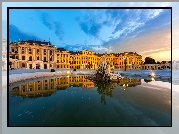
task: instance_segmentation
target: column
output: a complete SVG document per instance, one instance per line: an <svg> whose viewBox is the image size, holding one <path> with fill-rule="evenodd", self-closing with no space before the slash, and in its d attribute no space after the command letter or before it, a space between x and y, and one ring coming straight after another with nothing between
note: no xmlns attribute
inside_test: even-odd
<svg viewBox="0 0 179 134"><path fill-rule="evenodd" d="M65 54L65 68L67 68L67 54Z"/></svg>
<svg viewBox="0 0 179 134"><path fill-rule="evenodd" d="M44 59L43 54L43 49L40 48L39 50L40 52L40 58L43 62Z"/></svg>
<svg viewBox="0 0 179 134"><path fill-rule="evenodd" d="M28 48L26 46L24 50L25 50L25 61L29 60L28 53Z"/></svg>
<svg viewBox="0 0 179 134"><path fill-rule="evenodd" d="M55 50L53 50L53 52L54 58L53 58L56 63L57 61L57 56Z"/></svg>
<svg viewBox="0 0 179 134"><path fill-rule="evenodd" d="M48 48L47 49L47 53L46 51L47 55L46 53L47 57L47 62L48 60L50 64L50 53L49 55L50 52Z"/></svg>
<svg viewBox="0 0 179 134"><path fill-rule="evenodd" d="M20 55L22 51L20 45L18 48L18 54Z"/></svg>
<svg viewBox="0 0 179 134"><path fill-rule="evenodd" d="M35 52L34 51L35 48L32 48L32 61L36 60L36 56L37 57Z"/></svg>
<svg viewBox="0 0 179 134"><path fill-rule="evenodd" d="M60 59L61 61L61 68L63 68L63 64L65 63L63 63L64 57L62 52Z"/></svg>

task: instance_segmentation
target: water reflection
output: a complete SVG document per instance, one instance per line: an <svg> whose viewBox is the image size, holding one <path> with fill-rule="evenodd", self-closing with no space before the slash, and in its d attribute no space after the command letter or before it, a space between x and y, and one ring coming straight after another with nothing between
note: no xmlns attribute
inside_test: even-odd
<svg viewBox="0 0 179 134"><path fill-rule="evenodd" d="M96 88L97 86L97 90L99 94L100 96L101 94L101 103L107 104L106 103L106 98L105 97L106 95L112 97L112 93L114 88L121 85L120 83L109 83L105 82L107 83L103 82L98 82L100 83L95 83Z"/></svg>
<svg viewBox="0 0 179 134"><path fill-rule="evenodd" d="M124 78L120 80L121 87L122 85L124 89L127 89L129 87L134 87L138 85L141 85L141 79L135 78Z"/></svg>
<svg viewBox="0 0 179 134"><path fill-rule="evenodd" d="M29 98L46 97L51 96L51 95L56 93L59 90L64 90L69 87L73 86L74 87L81 87L85 89L93 88L94 87L94 83L91 81L87 79L87 76L83 76L71 77L68 76L68 77L59 78L59 77L43 80L32 82L22 85L16 86L11 88L11 96L20 96L23 98Z"/></svg>
<svg viewBox="0 0 179 134"><path fill-rule="evenodd" d="M171 80L168 78L162 78L164 79L156 78L146 78L148 79L144 79L144 82L148 83L154 81L158 81L171 83Z"/></svg>
<svg viewBox="0 0 179 134"><path fill-rule="evenodd" d="M15 96L20 96L23 98L35 98L33 99L40 97L48 97L55 93L59 90L64 90L69 87L81 87L84 89L88 89L92 88L97 87L97 91L101 97L101 103L107 104L106 103L105 97L106 95L112 97L112 93L114 88L118 86L122 86L125 91L128 87L134 87L137 85L141 85L141 80L136 78L124 78L119 81L121 82L113 82L109 83L101 82L94 83L93 81L87 79L87 76L75 76L77 77L67 76L69 77L65 77L59 78L61 77L56 77L49 79L36 81L27 83L28 84L24 84L12 87L10 92L12 97Z"/></svg>

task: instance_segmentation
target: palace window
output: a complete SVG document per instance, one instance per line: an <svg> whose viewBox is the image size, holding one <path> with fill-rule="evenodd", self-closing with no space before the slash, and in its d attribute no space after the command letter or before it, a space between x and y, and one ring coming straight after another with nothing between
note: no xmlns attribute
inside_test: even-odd
<svg viewBox="0 0 179 134"><path fill-rule="evenodd" d="M37 49L37 54L39 54L39 49Z"/></svg>
<svg viewBox="0 0 179 134"><path fill-rule="evenodd" d="M44 57L44 61L46 61L46 57Z"/></svg>
<svg viewBox="0 0 179 134"><path fill-rule="evenodd" d="M44 55L46 55L46 49L44 49Z"/></svg>
<svg viewBox="0 0 179 134"><path fill-rule="evenodd" d="M37 60L39 60L39 56L38 55Z"/></svg>
<svg viewBox="0 0 179 134"><path fill-rule="evenodd" d="M22 63L22 67L25 67L25 63Z"/></svg>
<svg viewBox="0 0 179 134"><path fill-rule="evenodd" d="M25 60L25 56L22 56L22 60Z"/></svg>
<svg viewBox="0 0 179 134"><path fill-rule="evenodd" d="M53 51L51 49L50 51L50 55L53 55Z"/></svg>
<svg viewBox="0 0 179 134"><path fill-rule="evenodd" d="M22 47L22 54L24 54L24 47Z"/></svg>
<svg viewBox="0 0 179 134"><path fill-rule="evenodd" d="M50 57L50 61L52 61L52 59L54 58Z"/></svg>
<svg viewBox="0 0 179 134"><path fill-rule="evenodd" d="M33 49L29 48L29 54L32 54L32 50Z"/></svg>
<svg viewBox="0 0 179 134"><path fill-rule="evenodd" d="M32 56L29 56L29 61L32 61Z"/></svg>

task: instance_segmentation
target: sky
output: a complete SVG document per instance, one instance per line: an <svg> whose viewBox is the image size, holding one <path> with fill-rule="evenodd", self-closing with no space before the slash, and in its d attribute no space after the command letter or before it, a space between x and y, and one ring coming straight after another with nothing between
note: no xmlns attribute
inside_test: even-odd
<svg viewBox="0 0 179 134"><path fill-rule="evenodd" d="M167 61L171 60L171 9L10 9L9 14L9 25L10 33L9 33L11 41L34 39L42 41L50 41L54 45L58 47L63 47L67 50L79 51L85 49L93 50L98 53L102 53L106 52L111 53L136 52L142 56L144 61L144 59L149 56L153 58L157 61ZM8 22L4 21L3 20L3 24Z"/></svg>

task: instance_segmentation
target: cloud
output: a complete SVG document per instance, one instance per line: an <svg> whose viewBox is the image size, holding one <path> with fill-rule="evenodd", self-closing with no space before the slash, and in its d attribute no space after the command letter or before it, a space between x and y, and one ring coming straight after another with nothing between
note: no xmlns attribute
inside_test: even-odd
<svg viewBox="0 0 179 134"><path fill-rule="evenodd" d="M30 40L36 39L37 40L41 40L39 37L33 34L24 32L19 29L19 28L12 24L10 25L9 26L9 39L12 41L16 41L14 40L18 41L20 39L21 41L21 39L25 40L29 40L32 39Z"/></svg>
<svg viewBox="0 0 179 134"><path fill-rule="evenodd" d="M94 9L96 10L81 10L82 15L80 18L79 16L75 19L79 25L82 31L87 35L92 37L99 38L101 30L102 30L103 26L103 19L104 15L102 14L104 14L104 10L100 10Z"/></svg>
<svg viewBox="0 0 179 134"><path fill-rule="evenodd" d="M85 49L95 51L93 52L100 53L104 53L106 51L107 52L111 52L111 48L109 46L108 48L101 45L87 45L79 44L73 45L65 44L65 49L69 51L81 51Z"/></svg>
<svg viewBox="0 0 179 134"><path fill-rule="evenodd" d="M99 34L102 27L102 24L94 21L95 20L90 19L90 20L85 21L81 21L77 20L79 21L79 25L82 31L86 33L87 35L95 37L99 37Z"/></svg>
<svg viewBox="0 0 179 134"><path fill-rule="evenodd" d="M108 31L109 35L105 38L109 41L112 39L116 40L114 39L132 38L136 37L146 32L149 32L158 28L164 25L166 25L170 24L170 14L169 10L161 9L107 9L109 10L104 10L100 12L97 10L89 10L91 11L86 10L82 10L82 17L77 17L76 20L78 23L82 31L87 35L92 36L98 39L102 39L105 37L99 35L103 35L105 34L100 34Z"/></svg>
<svg viewBox="0 0 179 134"><path fill-rule="evenodd" d="M103 24L109 27L114 26L116 26L115 27L112 33L113 34L117 35L117 37L125 38L126 37L133 36L135 37L137 32L137 34L142 31L145 32L144 28L147 31L155 29L161 26L161 24L169 24L170 22L171 12L170 14L169 10L155 9L122 9L114 10L108 9L107 11L106 9L105 15L107 16L107 20L104 21Z"/></svg>
<svg viewBox="0 0 179 134"><path fill-rule="evenodd" d="M145 57L148 55L160 53L171 50L171 31L170 27L166 27L168 26L164 27L163 29L163 27L158 30L159 31L155 31L148 33L146 33L135 38L127 38L124 40L123 38L123 40L119 38L115 39L109 41L104 43L103 45L107 46L106 47L111 45L113 49L111 50L114 52L122 52L127 51L136 52L144 57ZM170 57L170 55L163 55L163 57L164 59L168 57ZM157 57L155 57L156 59L157 61Z"/></svg>
<svg viewBox="0 0 179 134"><path fill-rule="evenodd" d="M40 12L40 17L43 24L51 30L53 30L56 36L61 40L63 40L64 34L63 28L62 27L62 23L59 21L53 21L53 19L49 14L44 12Z"/></svg>
<svg viewBox="0 0 179 134"><path fill-rule="evenodd" d="M54 28L55 26L54 30L55 28L55 34L60 38L58 39L63 40L64 34L63 29L62 31L62 26L61 22L57 21L52 22L54 23Z"/></svg>
<svg viewBox="0 0 179 134"><path fill-rule="evenodd" d="M129 44L129 42L132 44L135 44L131 41L134 40L136 41L140 36L146 38L146 42L147 40L148 42L147 35L151 33L156 34L155 32L159 31L163 29L168 29L167 33L171 34L170 33L169 29L170 31L171 14L169 10L120 10L122 11L114 10L108 10L104 13L106 13L106 16L108 16L108 22L105 23L109 25L114 25L113 21L117 23L112 34L116 36L111 36L114 38L108 38L108 40L104 42L103 40L102 45L107 47L111 45L113 48L117 47L121 49L124 49L129 47L124 45L125 44ZM140 45L142 43L143 39L142 40L142 41L139 40L137 41ZM149 39L151 40L150 41L155 39L158 40L154 37ZM162 36L161 34L161 37L156 36L159 38L163 37ZM133 48L133 47L131 44L131 48ZM170 42L170 38L168 41Z"/></svg>
<svg viewBox="0 0 179 134"><path fill-rule="evenodd" d="M42 13L41 14L41 19L42 23L46 26L51 30L55 29L54 28L54 25L52 21L50 20L52 19L50 15L44 12Z"/></svg>
<svg viewBox="0 0 179 134"><path fill-rule="evenodd" d="M168 50L171 50L171 47L163 47L165 48L152 49L142 52L141 53L141 54L148 53L156 53Z"/></svg>

